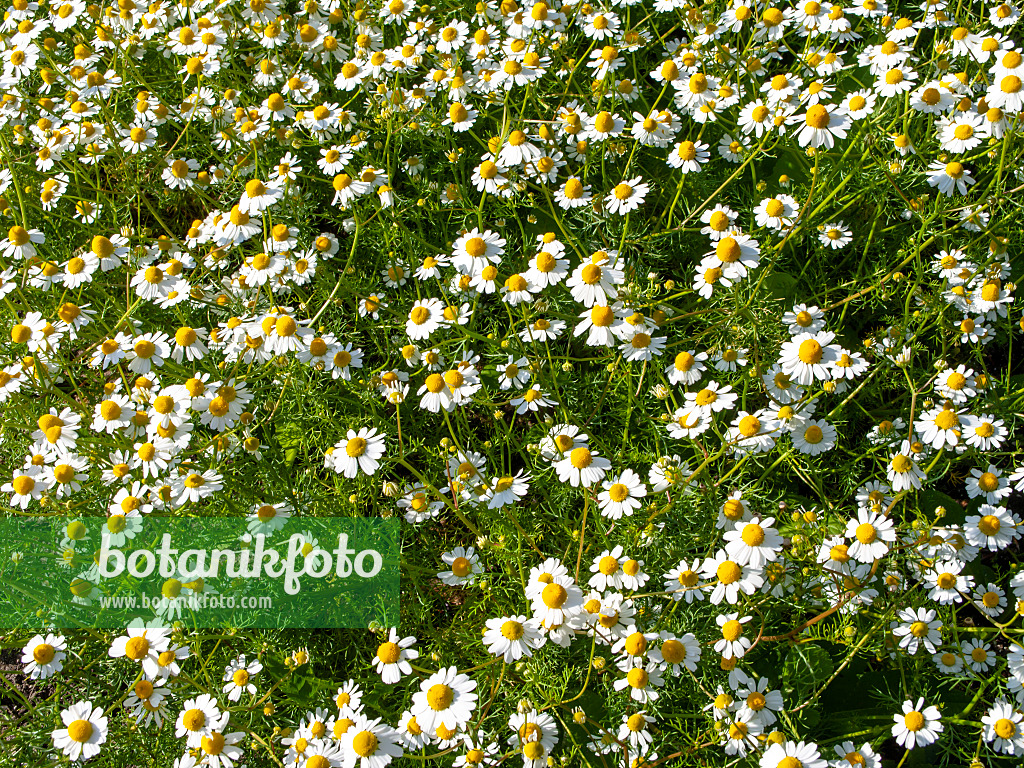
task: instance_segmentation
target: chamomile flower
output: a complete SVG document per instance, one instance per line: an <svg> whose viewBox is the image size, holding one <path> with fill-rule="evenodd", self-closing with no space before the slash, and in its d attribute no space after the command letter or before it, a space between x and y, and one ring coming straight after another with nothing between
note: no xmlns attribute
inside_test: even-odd
<svg viewBox="0 0 1024 768"><path fill-rule="evenodd" d="M554 192L553 197L561 208L568 210L590 205L593 201L590 185L585 185L579 177L571 176Z"/></svg>
<svg viewBox="0 0 1024 768"><path fill-rule="evenodd" d="M916 461L909 441L904 440L897 451L889 459L887 471L887 476L893 491L897 492L920 488L927 473L919 467Z"/></svg>
<svg viewBox="0 0 1024 768"><path fill-rule="evenodd" d="M968 543L977 547L982 547L995 551L1005 548L1021 535L1019 522L1013 514L1005 508L983 503L979 509L979 514L968 516L965 521L965 532Z"/></svg>
<svg viewBox="0 0 1024 768"><path fill-rule="evenodd" d="M630 469L625 469L621 474L602 481L602 490L598 495L598 504L602 515L612 520L617 520L624 516L631 515L642 506L641 499L647 495L647 489L640 476Z"/></svg>
<svg viewBox="0 0 1024 768"><path fill-rule="evenodd" d="M975 590L973 594L974 604L979 611L991 618L995 618L1002 614L1006 607L1006 596L1004 590L998 585L990 582L984 585L979 585Z"/></svg>
<svg viewBox="0 0 1024 768"><path fill-rule="evenodd" d="M186 743L190 749L200 749L204 738L208 738L214 733L223 729L229 717L229 713L221 711L217 704L217 700L205 693L185 701L175 723L175 734L177 738L186 737Z"/></svg>
<svg viewBox="0 0 1024 768"><path fill-rule="evenodd" d="M695 560L691 564L684 560L664 575L664 587L666 592L670 592L675 601L684 600L688 603L705 600L706 594L699 586L700 576L700 564Z"/></svg>
<svg viewBox="0 0 1024 768"><path fill-rule="evenodd" d="M353 713L352 723L340 738L341 753L343 761L342 765L348 768L382 768L403 754L399 735L394 729L377 719L371 720L361 713ZM403 0L392 0L391 5L401 4Z"/></svg>
<svg viewBox="0 0 1024 768"><path fill-rule="evenodd" d="M337 472L350 479L356 477L359 471L371 476L375 473L385 452L385 435L377 433L376 428L368 429L364 427L357 431L348 429L347 438L335 445L329 457L331 467Z"/></svg>
<svg viewBox="0 0 1024 768"><path fill-rule="evenodd" d="M532 656L534 650L544 644L546 638L539 632L539 622L535 619L529 619L525 616L509 616L489 619L485 623L483 641L489 653L503 658L506 663L512 663L524 657Z"/></svg>
<svg viewBox="0 0 1024 768"><path fill-rule="evenodd" d="M677 353L671 365L667 367L665 372L671 384L678 385L690 386L699 381L706 368L705 363L709 357L705 351L699 353L694 350L688 350Z"/></svg>
<svg viewBox="0 0 1024 768"><path fill-rule="evenodd" d="M929 164L928 185L937 188L943 195L950 196L957 194L963 195L967 193L968 188L976 183L969 170L960 162L954 160L949 162L935 161Z"/></svg>
<svg viewBox="0 0 1024 768"><path fill-rule="evenodd" d="M836 446L837 431L834 426L822 420L806 419L792 429L790 434L794 447L801 453L813 456L829 451Z"/></svg>
<svg viewBox="0 0 1024 768"><path fill-rule="evenodd" d="M487 506L491 509L499 509L516 503L526 496L529 488L530 475L521 470L514 476L508 475L500 477L493 477L487 496Z"/></svg>
<svg viewBox="0 0 1024 768"><path fill-rule="evenodd" d="M564 576L551 576L551 581L547 582L540 590L535 592L532 601L532 608L535 618L539 619L544 626L560 625L580 614L583 609L583 598L581 590L568 575Z"/></svg>
<svg viewBox="0 0 1024 768"><path fill-rule="evenodd" d="M452 246L452 265L457 269L468 274L477 275L487 266L501 263L506 240L490 230L481 230L474 228L461 236Z"/></svg>
<svg viewBox="0 0 1024 768"><path fill-rule="evenodd" d="M627 691L631 700L644 704L652 703L658 699L660 695L657 689L665 684L659 665L655 662L649 660L646 665L633 667L627 672L625 677L616 680L612 686L618 691Z"/></svg>
<svg viewBox="0 0 1024 768"><path fill-rule="evenodd" d="M899 647L904 650L910 655L914 655L923 646L929 654L934 654L937 645L941 644L942 638L941 633L942 621L936 618L936 612L930 609L918 608L900 610L897 615L899 623L893 622L893 635L899 639Z"/></svg>
<svg viewBox="0 0 1024 768"><path fill-rule="evenodd" d="M429 733L436 732L442 725L446 730L454 731L468 724L477 700L477 694L473 693L478 684L468 676L457 672L455 666L446 669L442 669L421 682L419 691L413 694L411 710L422 728Z"/></svg>
<svg viewBox="0 0 1024 768"><path fill-rule="evenodd" d="M968 415L964 420L964 429L962 434L966 445L985 451L992 449L998 449L1008 435L1008 432L1003 421L990 414L981 414L976 416Z"/></svg>
<svg viewBox="0 0 1024 768"><path fill-rule="evenodd" d="M882 514L868 510L860 509L856 517L848 521L845 534L852 542L849 547L849 555L858 562L870 564L886 555L890 544L896 541L896 533L893 521Z"/></svg>
<svg viewBox="0 0 1024 768"><path fill-rule="evenodd" d="M697 142L686 140L676 144L672 151L670 152L666 161L670 167L677 168L684 174L699 173L703 165L707 163L710 157L708 145L698 141Z"/></svg>
<svg viewBox="0 0 1024 768"><path fill-rule="evenodd" d="M222 689L229 701L238 702L243 692L253 695L257 692L252 680L264 667L256 658L247 664L245 655L243 654L236 659L229 663L225 670L223 677L224 685Z"/></svg>
<svg viewBox="0 0 1024 768"><path fill-rule="evenodd" d="M484 573L484 569L480 561L479 554L472 548L455 547L452 551L443 553L441 557L443 561L451 570L439 572L436 576L446 584L462 586L474 584L477 577Z"/></svg>
<svg viewBox="0 0 1024 768"><path fill-rule="evenodd" d="M961 653L970 670L981 675L989 671L998 658L988 644L979 639L971 639L963 642L961 646Z"/></svg>
<svg viewBox="0 0 1024 768"><path fill-rule="evenodd" d="M108 729L108 718L104 716L102 707L93 707L92 701L81 701L61 711L60 716L64 727L55 730L50 734L55 748L60 750L73 761L86 761L99 754L102 746L107 741Z"/></svg>
<svg viewBox="0 0 1024 768"><path fill-rule="evenodd" d="M717 241L734 232L738 231L735 226L736 212L727 206L717 205L705 210L701 215L700 221L705 225L700 231L713 241Z"/></svg>
<svg viewBox="0 0 1024 768"><path fill-rule="evenodd" d="M568 482L574 487L584 486L588 487L600 482L611 468L611 462L586 446L581 446L572 449L568 454L554 464L555 470L561 482Z"/></svg>
<svg viewBox="0 0 1024 768"><path fill-rule="evenodd" d="M409 661L419 658L419 652L411 647L416 643L416 638L412 636L401 638L396 629L391 627L387 640L379 645L372 662L385 684L393 685L399 682L403 676L410 675L412 671Z"/></svg>
<svg viewBox="0 0 1024 768"><path fill-rule="evenodd" d="M425 340L442 325L444 306L440 300L435 298L417 300L410 310L406 323L406 333L410 339L414 341Z"/></svg>
<svg viewBox="0 0 1024 768"><path fill-rule="evenodd" d="M725 533L726 551L735 562L741 565L748 565L754 568L761 568L765 563L775 561L782 547L782 538L773 526L776 519L770 517L762 519L756 519L746 522L738 522L733 529Z"/></svg>
<svg viewBox="0 0 1024 768"><path fill-rule="evenodd" d="M940 672L944 674L952 676L959 675L963 669L964 663L963 657L958 653L947 650L933 655L933 661Z"/></svg>
<svg viewBox="0 0 1024 768"><path fill-rule="evenodd" d="M907 749L912 749L919 746L926 746L936 741L944 728L940 720L939 710L934 706L925 706L925 701L923 697L915 701L911 700L905 701L902 706L902 713L893 715L894 724L891 729L892 734L899 745Z"/></svg>
<svg viewBox="0 0 1024 768"><path fill-rule="evenodd" d="M44 637L37 634L31 638L22 650L21 663L25 664L24 672L33 679L46 679L62 671L67 648L65 639L62 635L48 634Z"/></svg>
<svg viewBox="0 0 1024 768"><path fill-rule="evenodd" d="M752 595L764 584L760 568L750 565L742 565L737 561L732 559L727 550L721 550L712 558L708 558L702 567L704 577L714 581L709 598L711 604L716 605L724 601L735 605L739 600L741 595Z"/></svg>
<svg viewBox="0 0 1024 768"><path fill-rule="evenodd" d="M823 225L819 229L819 241L824 245L836 250L844 248L852 242L853 238L853 232L842 221Z"/></svg>
<svg viewBox="0 0 1024 768"><path fill-rule="evenodd" d="M984 497L985 502L991 505L997 505L1011 494L1012 490L1007 479L998 468L990 463L984 471L977 468L971 469L970 475L965 482L967 493L970 498Z"/></svg>
<svg viewBox="0 0 1024 768"><path fill-rule="evenodd" d="M941 605L962 602L964 594L970 592L974 583L973 576L963 574L964 563L953 559L936 561L930 570L925 575L925 587L929 590L928 597Z"/></svg>
<svg viewBox="0 0 1024 768"><path fill-rule="evenodd" d="M812 742L796 742L788 740L783 743L771 743L760 758L760 768L789 768L789 766L798 764L804 768L827 768L827 762L821 758L817 745Z"/></svg>
<svg viewBox="0 0 1024 768"><path fill-rule="evenodd" d="M642 182L642 177L638 176L621 182L615 186L604 199L608 211L614 214L625 215L639 208L643 203L650 190L649 184Z"/></svg>
<svg viewBox="0 0 1024 768"><path fill-rule="evenodd" d="M1018 755L1024 753L1024 715L1007 700L999 698L981 719L984 728L983 735L986 742L990 743L996 752L1011 755Z"/></svg>
<svg viewBox="0 0 1024 768"><path fill-rule="evenodd" d="M725 658L741 659L753 642L745 633L744 625L752 621L752 616L741 617L739 613L716 615L716 622L721 631L721 638L715 642L714 647L715 652L720 654Z"/></svg>

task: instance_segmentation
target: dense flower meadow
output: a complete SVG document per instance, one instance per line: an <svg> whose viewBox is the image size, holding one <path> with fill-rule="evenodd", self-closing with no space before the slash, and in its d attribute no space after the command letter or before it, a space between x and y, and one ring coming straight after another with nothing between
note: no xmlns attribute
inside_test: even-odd
<svg viewBox="0 0 1024 768"><path fill-rule="evenodd" d="M60 516L67 530L53 575L83 604L97 595L96 546L81 521L103 515L112 542L140 536L152 516L233 515L241 534L291 535L309 516L399 517L402 528L401 619L396 627L266 630L206 627L164 610L119 631L54 627L37 615L11 616L0 636L0 753L14 765L336 768L400 766L745 766L799 768L1013 764L1024 752L1024 574L1018 571L1024 467L1015 438L1024 400L1014 279L1020 278L1024 50L1016 4L973 2L631 0L415 5L410 1L137 0L12 0L0 25L0 214L6 236L0 243L0 486L9 516ZM217 593L217 580L167 579L164 597Z"/></svg>

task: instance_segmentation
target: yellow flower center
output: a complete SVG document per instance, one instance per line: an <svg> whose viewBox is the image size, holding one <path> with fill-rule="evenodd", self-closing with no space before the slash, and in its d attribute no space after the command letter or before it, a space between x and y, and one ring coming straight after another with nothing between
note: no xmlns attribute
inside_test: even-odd
<svg viewBox="0 0 1024 768"><path fill-rule="evenodd" d="M871 523L862 523L856 527L855 535L859 542L863 544L870 544L876 540L877 536L876 528Z"/></svg>
<svg viewBox="0 0 1024 768"><path fill-rule="evenodd" d="M187 730L195 732L203 728L206 722L206 716L199 708L194 708L185 712L183 719L183 725Z"/></svg>
<svg viewBox="0 0 1024 768"><path fill-rule="evenodd" d="M717 569L716 574L720 582L724 584L731 584L737 582L741 577L742 571L739 565L732 561L727 560L721 563Z"/></svg>
<svg viewBox="0 0 1024 768"><path fill-rule="evenodd" d="M79 719L72 722L68 727L68 737L73 741L77 743L84 743L88 742L92 735L93 731L93 725L87 720Z"/></svg>
<svg viewBox="0 0 1024 768"><path fill-rule="evenodd" d="M910 472L913 468L913 463L910 458L902 454L897 454L891 461L891 466L894 472L901 474Z"/></svg>
<svg viewBox="0 0 1024 768"><path fill-rule="evenodd" d="M263 182L257 179L253 179L246 183L245 188L246 194L251 198L259 197L265 194L266 190L266 187Z"/></svg>
<svg viewBox="0 0 1024 768"><path fill-rule="evenodd" d="M823 356L823 350L821 344L813 339L807 339L798 346L798 357L800 361L806 364L811 365L819 363Z"/></svg>
<svg viewBox="0 0 1024 768"><path fill-rule="evenodd" d="M377 656L380 661L385 664L392 664L397 663L400 657L401 649L397 643L391 642L387 642L379 645L377 652Z"/></svg>
<svg viewBox="0 0 1024 768"><path fill-rule="evenodd" d="M747 415L742 418L738 425L738 430L741 435L746 438L752 437L758 434L761 428L761 424L759 420L752 415Z"/></svg>
<svg viewBox="0 0 1024 768"><path fill-rule="evenodd" d="M742 250L738 242L733 237L725 237L718 241L716 245L716 256L722 263L734 263L739 260L742 254Z"/></svg>
<svg viewBox="0 0 1024 768"><path fill-rule="evenodd" d="M934 422L941 430L948 430L952 429L960 424L960 421L956 413L950 409L944 409L935 417Z"/></svg>
<svg viewBox="0 0 1024 768"><path fill-rule="evenodd" d="M1001 523L998 517L993 515L986 515L981 517L978 523L979 530L986 536L994 536L998 534L1001 528Z"/></svg>
<svg viewBox="0 0 1024 768"><path fill-rule="evenodd" d="M487 243L480 237L471 237L465 244L465 250L470 256L476 258L484 256L487 250Z"/></svg>
<svg viewBox="0 0 1024 768"><path fill-rule="evenodd" d="M621 183L615 186L613 193L615 197L620 200L626 200L633 194L633 190L632 186L626 183Z"/></svg>
<svg viewBox="0 0 1024 768"><path fill-rule="evenodd" d="M583 267L581 274L581 278L584 283L590 285L596 284L601 281L602 273L601 268L595 264L590 263Z"/></svg>
<svg viewBox="0 0 1024 768"><path fill-rule="evenodd" d="M814 445L821 443L823 439L823 433L820 427L816 425L812 425L806 429L804 433L804 438L805 442Z"/></svg>
<svg viewBox="0 0 1024 768"><path fill-rule="evenodd" d="M148 639L143 636L138 636L128 640L125 647L125 653L126 657L135 661L139 661L148 654L150 646Z"/></svg>
<svg viewBox="0 0 1024 768"><path fill-rule="evenodd" d="M691 570L684 570L678 575L677 580L681 586L689 588L695 586L699 579L699 575L695 572Z"/></svg>
<svg viewBox="0 0 1024 768"><path fill-rule="evenodd" d="M608 490L609 498L615 502L621 502L629 496L629 488L625 485L621 483L614 483Z"/></svg>
<svg viewBox="0 0 1024 768"><path fill-rule="evenodd" d="M671 639L662 644L661 649L662 658L670 664L678 664L683 662L687 656L686 646L681 642L675 639Z"/></svg>
<svg viewBox="0 0 1024 768"><path fill-rule="evenodd" d="M628 672L627 677L628 684L633 688L639 689L647 686L649 680L649 676L646 670L642 668L633 668Z"/></svg>
<svg viewBox="0 0 1024 768"><path fill-rule="evenodd" d="M955 139L964 140L971 138L974 133L973 127L969 124L962 124L957 126L954 132Z"/></svg>
<svg viewBox="0 0 1024 768"><path fill-rule="evenodd" d="M579 447L572 450L570 454L570 461L572 466L578 469L583 469L589 467L593 459L592 454L588 448L584 447Z"/></svg>
<svg viewBox="0 0 1024 768"><path fill-rule="evenodd" d="M726 622L722 627L722 634L724 639L730 642L735 642L743 634L743 628L741 623L737 620L733 619Z"/></svg>
<svg viewBox="0 0 1024 768"><path fill-rule="evenodd" d="M1017 733L1017 725L1011 720L1007 718L1000 718L993 726L996 735L1000 738L1008 740L1013 738Z"/></svg>
<svg viewBox="0 0 1024 768"><path fill-rule="evenodd" d="M214 732L208 736L204 736L201 741L201 748L206 754L213 755L219 755L223 750L225 743L225 737L220 732Z"/></svg>
<svg viewBox="0 0 1024 768"><path fill-rule="evenodd" d="M520 622L512 620L508 620L503 623L501 627L501 632L502 636L509 640L514 641L521 639L526 631Z"/></svg>
<svg viewBox="0 0 1024 768"><path fill-rule="evenodd" d="M372 732L364 730L358 733L354 738L352 744L353 751L359 756L364 758L373 755L377 750L379 742L378 739ZM395 0L392 4L401 3L401 0Z"/></svg>
<svg viewBox="0 0 1024 768"><path fill-rule="evenodd" d="M904 716L905 727L911 732L916 732L922 729L925 724L925 719L922 713L915 710L908 713Z"/></svg>
<svg viewBox="0 0 1024 768"><path fill-rule="evenodd" d="M910 634L916 638L922 638L928 635L929 629L928 624L922 621L916 621L911 624L910 629Z"/></svg>
<svg viewBox="0 0 1024 768"><path fill-rule="evenodd" d="M765 537L765 530L759 525L751 522L742 529L741 537L744 543L751 547L757 547L764 543Z"/></svg>
<svg viewBox="0 0 1024 768"><path fill-rule="evenodd" d="M565 588L559 584L555 583L551 583L546 586L542 592L542 600L547 607L555 609L560 608L565 603L568 598L568 594Z"/></svg>
<svg viewBox="0 0 1024 768"><path fill-rule="evenodd" d="M985 472L979 477L978 482L980 488L984 491L988 493L995 491L998 488L999 484L997 476L993 473L989 472Z"/></svg>

